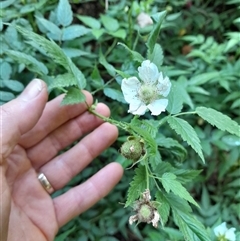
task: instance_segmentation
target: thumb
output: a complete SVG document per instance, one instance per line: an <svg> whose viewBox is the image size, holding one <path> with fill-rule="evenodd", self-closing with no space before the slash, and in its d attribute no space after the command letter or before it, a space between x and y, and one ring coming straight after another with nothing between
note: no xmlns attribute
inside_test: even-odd
<svg viewBox="0 0 240 241"><path fill-rule="evenodd" d="M48 98L47 90L46 85L43 81L38 79L34 79L19 96L15 99L3 105L0 110L1 120L1 132L2 148L0 151L1 156L4 159L9 155L15 146L18 142L21 136L32 128L36 124L42 113Z"/></svg>

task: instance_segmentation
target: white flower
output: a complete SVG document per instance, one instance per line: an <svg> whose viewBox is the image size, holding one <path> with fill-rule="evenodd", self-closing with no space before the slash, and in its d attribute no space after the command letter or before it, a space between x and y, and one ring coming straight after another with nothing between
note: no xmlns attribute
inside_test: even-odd
<svg viewBox="0 0 240 241"><path fill-rule="evenodd" d="M137 18L138 26L139 24L140 28L143 28L148 25L152 25L153 23L153 22L150 16L147 14L143 12L139 14Z"/></svg>
<svg viewBox="0 0 240 241"><path fill-rule="evenodd" d="M140 82L137 77L123 78L121 88L125 99L130 105L128 112L129 112L135 115L143 115L149 109L152 115L158 115L165 110L168 104L168 99L164 98L170 93L171 83L168 77L163 78L162 73L158 71L158 69L156 65L148 60L142 62L141 67L138 67L139 78L143 81Z"/></svg>
<svg viewBox="0 0 240 241"><path fill-rule="evenodd" d="M220 240L224 240L224 238L228 240L229 241L236 241L236 239L235 230L237 229L233 228L227 229L226 222L224 222L218 226L214 228L214 232L215 234L219 239Z"/></svg>

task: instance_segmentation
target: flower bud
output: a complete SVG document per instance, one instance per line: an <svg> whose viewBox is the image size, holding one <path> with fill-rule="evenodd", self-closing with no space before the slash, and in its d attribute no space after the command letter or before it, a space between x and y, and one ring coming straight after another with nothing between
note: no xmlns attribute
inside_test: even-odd
<svg viewBox="0 0 240 241"><path fill-rule="evenodd" d="M140 139L133 137L134 138L129 138L122 146L120 151L123 156L128 159L135 161L139 160L139 159L144 152L143 149L143 143Z"/></svg>

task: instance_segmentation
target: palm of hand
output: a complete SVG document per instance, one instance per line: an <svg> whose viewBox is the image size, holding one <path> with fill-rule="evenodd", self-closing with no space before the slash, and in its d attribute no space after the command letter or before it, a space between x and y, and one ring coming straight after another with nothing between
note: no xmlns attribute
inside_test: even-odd
<svg viewBox="0 0 240 241"><path fill-rule="evenodd" d="M16 237L22 237L17 240L33 240L38 241L49 240L53 240L59 228L57 222L53 199L49 195L44 189L37 178L37 173L33 167L30 160L27 156L26 151L20 146L16 146L13 152L9 157L7 161L8 165L6 175L6 180L8 184L7 188L10 195L10 199L5 201L11 202L11 211L9 227L9 233L8 240L16 240Z"/></svg>
<svg viewBox="0 0 240 241"><path fill-rule="evenodd" d="M116 163L112 163L103 168L84 183L71 189L65 193L53 199L37 179L38 173L44 173L55 190L61 189L76 175L80 172L97 156L114 142L117 136L117 128L102 121L89 113L84 103L72 106L59 107L63 97L59 97L47 103L47 93L45 84L41 81L42 87L34 97L32 90L39 81L34 80L18 98L4 105L1 111L3 129L1 133L2 145L0 163L0 178L1 182L0 197L1 220L0 231L1 241L16 241L23 240L36 241L53 240L59 228L73 218L89 208L108 193L122 177L122 167ZM99 104L96 109L101 115L109 116L109 110L105 105ZM61 150L83 136L79 143L63 154L57 155ZM84 91L88 105L92 104L92 96ZM26 99L31 97L31 101Z"/></svg>

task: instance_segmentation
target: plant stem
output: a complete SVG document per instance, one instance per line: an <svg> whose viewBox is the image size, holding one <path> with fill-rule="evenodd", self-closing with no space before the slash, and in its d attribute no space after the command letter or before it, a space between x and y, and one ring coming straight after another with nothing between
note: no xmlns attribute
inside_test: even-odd
<svg viewBox="0 0 240 241"><path fill-rule="evenodd" d="M197 114L196 111L191 111L193 112L184 112L177 114L171 116L177 117L176 116L186 115L193 114Z"/></svg>

